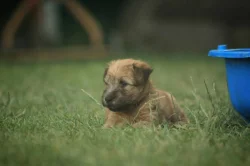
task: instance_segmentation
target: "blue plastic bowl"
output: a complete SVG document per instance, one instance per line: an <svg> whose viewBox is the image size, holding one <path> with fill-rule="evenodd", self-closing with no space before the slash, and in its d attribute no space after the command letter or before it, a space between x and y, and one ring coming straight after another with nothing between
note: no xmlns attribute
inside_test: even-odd
<svg viewBox="0 0 250 166"><path fill-rule="evenodd" d="M212 57L217 57L226 59L225 60L226 71L227 81L227 85L231 102L235 110L245 119L249 122L250 122L250 48L232 49L227 49L227 45L219 45L217 49L218 50L210 50L208 55Z"/></svg>

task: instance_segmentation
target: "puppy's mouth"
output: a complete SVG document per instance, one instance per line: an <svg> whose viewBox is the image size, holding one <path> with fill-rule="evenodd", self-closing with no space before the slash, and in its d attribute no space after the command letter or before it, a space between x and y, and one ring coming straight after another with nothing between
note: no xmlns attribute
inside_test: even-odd
<svg viewBox="0 0 250 166"><path fill-rule="evenodd" d="M117 112L121 112L119 108L120 107L117 107L113 105L107 105L107 109L108 107L110 111Z"/></svg>
<svg viewBox="0 0 250 166"><path fill-rule="evenodd" d="M108 108L110 110L114 112L122 112L118 110L122 109L121 108L121 106L114 104L110 103L106 103L104 104L103 105L103 106Z"/></svg>
<svg viewBox="0 0 250 166"><path fill-rule="evenodd" d="M102 103L104 107L107 107L110 111L117 112L124 112L128 110L127 108L130 106L124 103L122 104L114 103L112 102L108 103L104 101Z"/></svg>

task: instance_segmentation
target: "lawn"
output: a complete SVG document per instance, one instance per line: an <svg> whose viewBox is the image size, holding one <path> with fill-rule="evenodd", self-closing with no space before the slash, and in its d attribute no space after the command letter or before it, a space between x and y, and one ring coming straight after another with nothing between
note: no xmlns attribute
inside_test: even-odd
<svg viewBox="0 0 250 166"><path fill-rule="evenodd" d="M0 62L0 165L36 166L61 165L79 166L86 165L119 165L140 166L165 165L171 166L188 165L192 166L219 165L231 166L250 165L250 128L232 108L228 95L224 64L223 60L210 58L204 53L199 56L189 57L185 55L164 56L135 54L125 56L139 58L148 62L153 66L152 80L157 87L171 92L177 99L188 115L191 121L189 125L182 127L169 128L166 126L161 129L156 128L136 129L130 127L110 129L106 130L101 128L104 120L104 112L102 107L97 104L100 100L103 88L102 78L105 66L110 59L121 58L121 56L102 59L71 62L12 63ZM82 88L98 101L96 102L80 89Z"/></svg>

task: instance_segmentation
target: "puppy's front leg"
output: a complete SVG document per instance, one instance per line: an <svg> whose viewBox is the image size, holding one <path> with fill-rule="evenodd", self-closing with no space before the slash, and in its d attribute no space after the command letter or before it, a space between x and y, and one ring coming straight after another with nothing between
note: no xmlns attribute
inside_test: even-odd
<svg viewBox="0 0 250 166"><path fill-rule="evenodd" d="M102 126L103 129L112 128L114 126L106 123Z"/></svg>
<svg viewBox="0 0 250 166"><path fill-rule="evenodd" d="M104 124L103 127L104 128L120 127L124 126L124 125L128 124L128 123L127 119L125 119L115 113L113 113L108 110L106 113L106 119Z"/></svg>

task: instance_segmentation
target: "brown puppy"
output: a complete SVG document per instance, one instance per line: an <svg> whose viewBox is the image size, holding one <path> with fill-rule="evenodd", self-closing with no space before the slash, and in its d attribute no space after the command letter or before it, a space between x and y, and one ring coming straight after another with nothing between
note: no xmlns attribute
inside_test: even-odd
<svg viewBox="0 0 250 166"><path fill-rule="evenodd" d="M188 119L181 108L176 102L175 98L167 92L162 91L157 89L153 87L152 82L148 79L153 70L148 64L139 60L129 59L123 59L121 60L117 60L110 62L104 73L104 80L106 87L103 93L102 98L102 103L104 107L107 107L104 128L119 126L124 126L125 124L129 124L136 127L153 124L159 125L165 123L171 124L182 123L187 123Z"/></svg>

